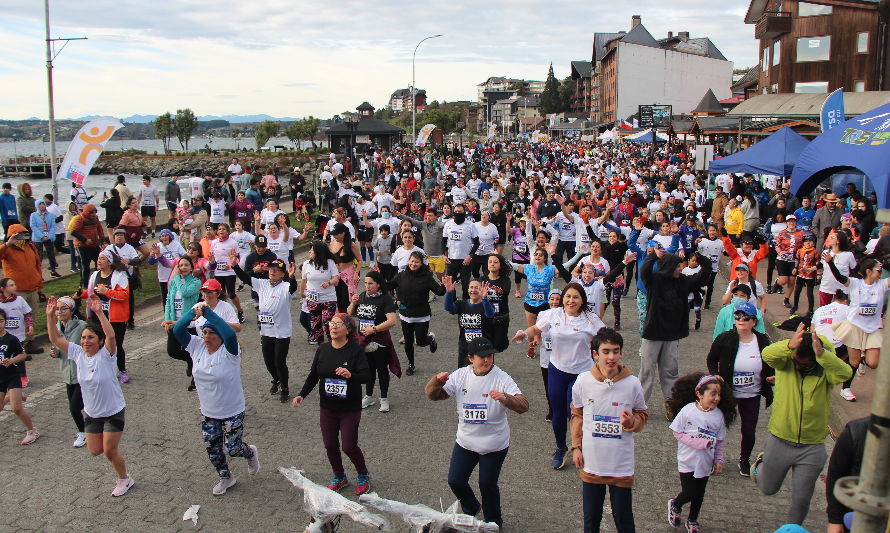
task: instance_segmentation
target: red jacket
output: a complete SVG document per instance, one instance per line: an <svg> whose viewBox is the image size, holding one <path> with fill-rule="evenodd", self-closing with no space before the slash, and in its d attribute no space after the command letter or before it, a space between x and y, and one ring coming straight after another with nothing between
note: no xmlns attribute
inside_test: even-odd
<svg viewBox="0 0 890 533"><path fill-rule="evenodd" d="M756 279L757 269L757 263L768 255L769 248L765 243L760 245L759 249L753 250L748 254L744 254L741 248L736 248L729 237L722 237L725 251L732 260L732 268L730 274L730 281L736 279L737 275L735 268L739 263L744 262L749 266L750 270L751 279Z"/></svg>

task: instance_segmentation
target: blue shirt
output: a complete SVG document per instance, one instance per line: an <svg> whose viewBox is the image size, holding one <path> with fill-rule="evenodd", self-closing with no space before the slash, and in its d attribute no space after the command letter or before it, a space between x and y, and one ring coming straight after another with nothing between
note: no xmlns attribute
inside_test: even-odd
<svg viewBox="0 0 890 533"><path fill-rule="evenodd" d="M534 264L524 265L523 272L527 279L527 289L524 300L525 303L533 307L538 307L548 302L548 297L551 286L556 270L553 265L545 265L540 272Z"/></svg>
<svg viewBox="0 0 890 533"><path fill-rule="evenodd" d="M796 210L794 214L797 219L797 223L799 227L804 227L808 228L812 226L813 220L816 213L815 209L805 209L801 207Z"/></svg>
<svg viewBox="0 0 890 533"><path fill-rule="evenodd" d="M0 217L4 223L8 222L10 220L18 220L16 200L14 195L5 192L0 194Z"/></svg>

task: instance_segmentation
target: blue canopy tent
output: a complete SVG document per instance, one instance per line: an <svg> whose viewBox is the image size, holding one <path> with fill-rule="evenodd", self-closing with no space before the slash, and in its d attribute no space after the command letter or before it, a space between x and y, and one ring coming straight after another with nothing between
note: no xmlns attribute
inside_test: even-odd
<svg viewBox="0 0 890 533"><path fill-rule="evenodd" d="M876 193L879 209L890 209L890 104L886 104L852 119L848 120L821 134L807 146L800 155L792 173L791 184L791 193L799 196L809 194L823 181L834 174L852 170L862 172L870 181Z"/></svg>
<svg viewBox="0 0 890 533"><path fill-rule="evenodd" d="M790 176L799 155L807 146L810 142L787 126L781 128L761 141L744 150L711 162L708 172L716 174L731 173L767 174L781 176Z"/></svg>
<svg viewBox="0 0 890 533"><path fill-rule="evenodd" d="M643 143L666 142L668 141L667 137L660 134L656 134L651 128L641 132L625 137L624 140L630 142Z"/></svg>

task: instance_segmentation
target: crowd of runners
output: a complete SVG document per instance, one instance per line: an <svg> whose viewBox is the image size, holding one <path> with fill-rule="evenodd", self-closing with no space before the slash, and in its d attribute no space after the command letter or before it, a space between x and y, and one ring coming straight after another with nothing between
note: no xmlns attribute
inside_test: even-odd
<svg viewBox="0 0 890 533"><path fill-rule="evenodd" d="M185 363L188 389L197 391L204 444L219 478L211 492L220 496L236 483L225 455L245 458L249 475L260 471L259 450L243 440L250 432L241 380L242 353L256 350L237 342L242 328L259 328L261 356L271 382L269 393L297 408L314 392L319 396L321 439L334 475L328 487L337 492L349 485L341 451L356 469L356 495L371 491L371 478L359 440L362 410L390 411L390 375L431 374L424 393L431 400L454 399L459 422L447 482L464 512L503 525L498 479L510 445L509 412L525 413L531 402L546 402L554 441L551 467L558 470L573 461L583 480L584 531L599 531L607 488L617 531L634 532L635 434L669 430L677 440L678 495L667 503L667 522L696 533L709 476L734 470L768 494L776 493L790 470L794 473L787 522L802 525L827 456L825 445L832 394L855 402L855 378L879 366L890 228L875 221L875 198L849 185L842 195L825 187L806 199L794 197L782 176L702 175L683 145L554 143L476 143L459 148L372 150L341 161L333 153L314 189L299 172L243 168L236 159L218 174L189 179L190 200L182 200L175 176L164 187L169 222L157 224L161 195L149 177L133 195L122 176L103 201L104 223L86 191L74 186L70 205L56 217L44 215L53 198L36 201L27 227L0 193L7 243L0 246L4 275L0 286L0 405L8 403L27 431L22 444L31 444L40 436L23 402L33 332L35 303L17 295L15 262L48 259L56 272L53 243L69 243L72 269L81 272L83 288L75 294L44 299L52 357L58 358L76 432L73 445L109 459L118 477L112 496L123 496L134 484L118 446L125 427L125 384L134 378L126 368L126 332L134 327L134 296L146 283L160 284L168 355ZM514 343L528 343L523 353L540 364L546 398L529 398L494 359ZM697 368L678 368L683 339L701 328L704 311L717 315L712 346ZM434 367L418 368L416 350L438 351L437 335L458 335L458 350ZM290 343L301 327L315 353L309 365L288 366ZM641 336L640 369L637 376L624 364L624 335ZM763 452L754 455L761 399L772 408ZM737 419L742 436L737 465L727 466L726 436ZM652 397L658 388L670 428L649 428ZM764 322L767 313L785 323L790 339L769 339ZM829 495L831 531L843 531L844 508ZM634 298L640 322L621 323L621 307ZM432 323L433 305L455 316L454 323ZM721 267L730 273L725 294L713 294ZM510 302L522 308L525 320L511 324ZM469 486L470 475L478 466L480 500ZM281 210L282 193L289 191L294 217ZM308 243L308 260L297 261L295 245ZM840 448L855 455L855 443Z"/></svg>

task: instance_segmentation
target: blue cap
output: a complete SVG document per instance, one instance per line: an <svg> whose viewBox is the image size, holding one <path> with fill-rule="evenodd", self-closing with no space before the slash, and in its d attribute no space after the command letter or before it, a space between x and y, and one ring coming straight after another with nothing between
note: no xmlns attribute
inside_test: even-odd
<svg viewBox="0 0 890 533"><path fill-rule="evenodd" d="M548 297L554 295L554 294L559 295L563 294L561 293L563 292L559 289L553 289L549 291Z"/></svg>
<svg viewBox="0 0 890 533"><path fill-rule="evenodd" d="M646 247L649 248L651 247L660 248L662 247L660 243L653 239L648 241Z"/></svg>
<svg viewBox="0 0 890 533"><path fill-rule="evenodd" d="M753 317L757 317L757 310L755 306L749 302L745 302L736 307L735 314L740 312Z"/></svg>

